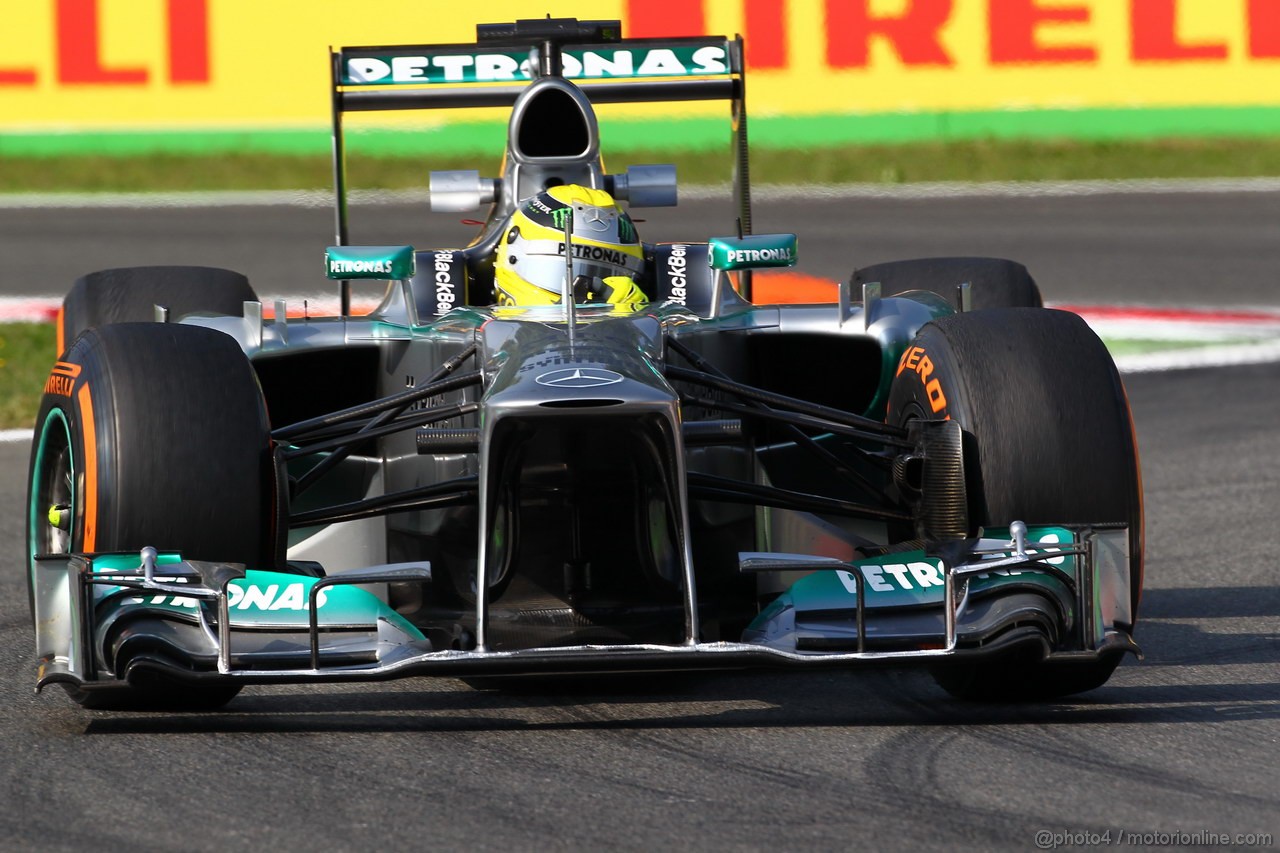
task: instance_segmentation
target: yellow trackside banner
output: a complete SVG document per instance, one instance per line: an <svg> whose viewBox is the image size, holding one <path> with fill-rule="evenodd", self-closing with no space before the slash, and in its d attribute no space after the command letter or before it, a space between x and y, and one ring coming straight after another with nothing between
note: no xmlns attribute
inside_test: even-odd
<svg viewBox="0 0 1280 853"><path fill-rule="evenodd" d="M545 0L487 0L472 4L429 0L8 0L0 20L0 131L51 132L62 130L323 127L328 119L328 46L474 42L476 24L537 16L622 19L624 37L742 33L746 39L749 109L759 117L1062 109L1266 108L1280 106L1280 0ZM721 115L723 106L702 104L682 107L685 115Z"/></svg>

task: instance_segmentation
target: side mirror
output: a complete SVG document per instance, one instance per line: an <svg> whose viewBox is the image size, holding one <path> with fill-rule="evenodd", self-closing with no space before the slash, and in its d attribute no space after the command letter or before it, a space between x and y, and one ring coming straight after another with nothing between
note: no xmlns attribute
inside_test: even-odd
<svg viewBox="0 0 1280 853"><path fill-rule="evenodd" d="M429 207L434 212L469 212L478 210L484 205L493 203L497 197L501 179L491 178L482 178L478 170L444 170L430 172L429 181Z"/></svg>
<svg viewBox="0 0 1280 853"><path fill-rule="evenodd" d="M326 248L325 256L325 270L327 278L339 280L369 279L380 280L407 280L413 278L416 268L415 249L411 246L338 246Z"/></svg>
<svg viewBox="0 0 1280 853"><path fill-rule="evenodd" d="M631 207L659 207L676 206L678 199L676 169L675 165L666 164L662 165L651 165L629 166L624 174L606 176L606 188L615 199L627 201Z"/></svg>
<svg viewBox="0 0 1280 853"><path fill-rule="evenodd" d="M711 267L722 272L726 271L789 267L794 266L797 260L798 242L795 234L771 234L740 237L712 237L709 242L708 260Z"/></svg>

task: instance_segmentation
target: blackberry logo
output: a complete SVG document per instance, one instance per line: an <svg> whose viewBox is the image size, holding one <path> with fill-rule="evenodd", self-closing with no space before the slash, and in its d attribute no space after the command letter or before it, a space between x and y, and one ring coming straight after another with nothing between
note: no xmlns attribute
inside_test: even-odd
<svg viewBox="0 0 1280 853"><path fill-rule="evenodd" d="M687 262L686 255L688 246L677 244L672 246L672 250L667 262L667 273L669 281L668 300L687 306Z"/></svg>

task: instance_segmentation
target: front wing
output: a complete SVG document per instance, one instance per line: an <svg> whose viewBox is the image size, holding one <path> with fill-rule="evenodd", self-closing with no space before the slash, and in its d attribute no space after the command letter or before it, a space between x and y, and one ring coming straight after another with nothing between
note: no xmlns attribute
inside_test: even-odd
<svg viewBox="0 0 1280 853"><path fill-rule="evenodd" d="M120 689L144 671L198 682L271 683L369 681L428 675L453 676L763 667L937 664L1036 650L1050 660L1085 662L1125 651L1139 653L1130 633L1133 622L1127 528L1111 525L1031 528L1014 523L1011 540L974 539L846 562L808 555L743 554L742 571L801 572L799 581L762 610L737 642L705 642L692 635L679 644L574 645L510 650L432 648L423 634L364 587L394 582L430 582L430 566L419 564L364 568L322 578L248 571L234 565L199 563L145 549L137 566L132 555L56 555L36 559L37 690L59 681L87 691Z"/></svg>

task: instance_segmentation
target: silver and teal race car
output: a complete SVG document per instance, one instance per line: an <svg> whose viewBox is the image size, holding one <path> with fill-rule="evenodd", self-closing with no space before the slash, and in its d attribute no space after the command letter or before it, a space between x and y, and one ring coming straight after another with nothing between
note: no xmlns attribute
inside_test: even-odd
<svg viewBox="0 0 1280 853"><path fill-rule="evenodd" d="M752 304L752 271L797 262L795 236L752 234L741 41L722 38L622 39L617 22L551 19L479 26L476 44L343 48L332 53L337 237L323 261L341 294L342 316L293 318L281 303L270 318L244 276L223 269L148 266L90 273L73 284L59 321L59 349L35 428L27 524L37 689L58 683L86 707L218 707L248 684L766 667L926 666L951 694L980 701L1041 699L1098 687L1133 644L1143 556L1139 463L1124 388L1107 351L1077 315L1043 308L1035 283L1019 263L982 257L908 260L854 270L833 304ZM521 201L565 184L600 189L633 208L676 204L674 168L648 165L605 173L594 104L695 99L726 100L733 123L735 211L726 238L643 245L636 281L649 303L625 306L578 296L543 305L495 304L495 254ZM433 173L430 202L435 210L488 209L480 234L465 248L348 245L343 118L349 111L505 105L512 111L500 175ZM386 280L385 298L370 314L350 313L350 281ZM573 292L574 229L564 222L565 293Z"/></svg>

